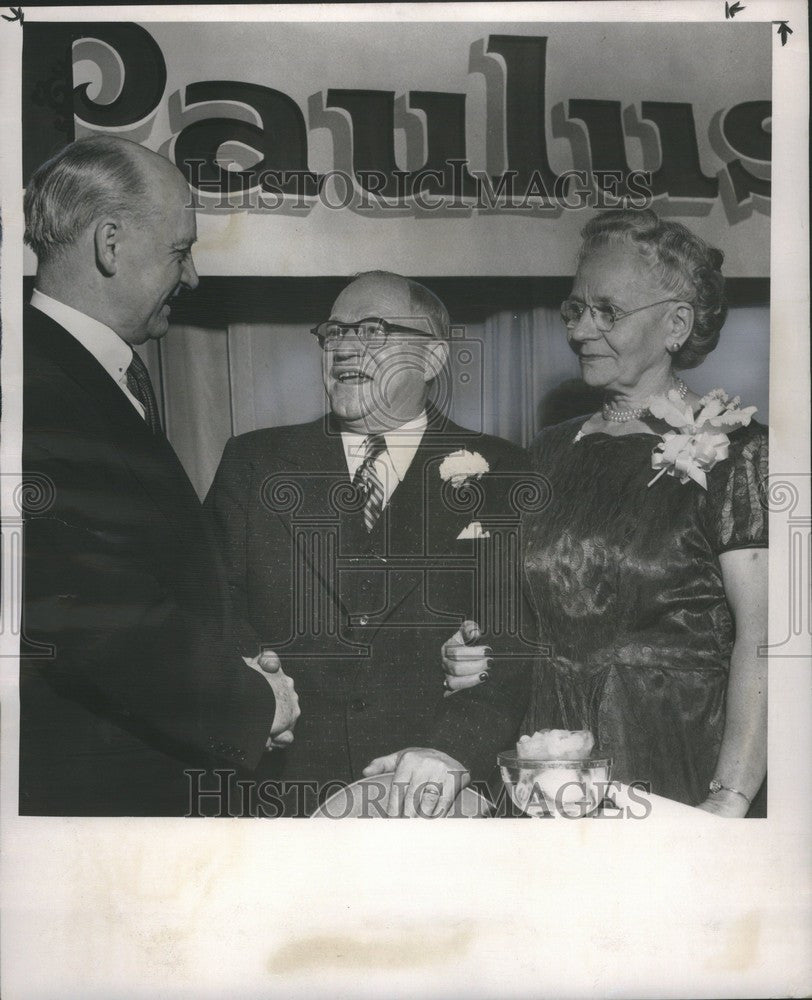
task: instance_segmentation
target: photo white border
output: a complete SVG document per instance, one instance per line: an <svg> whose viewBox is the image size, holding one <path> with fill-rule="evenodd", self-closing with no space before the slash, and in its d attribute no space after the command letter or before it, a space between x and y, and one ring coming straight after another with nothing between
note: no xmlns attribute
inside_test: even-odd
<svg viewBox="0 0 812 1000"><path fill-rule="evenodd" d="M38 818L17 816L16 749L19 723L13 635L0 635L2 712L2 985L4 997L318 997L804 996L812 990L812 928L810 826L812 807L812 684L802 635L794 658L773 658L770 679L769 815L767 820L718 821L718 829L659 821L600 823L357 823ZM773 36L770 424L772 475L798 477L801 510L809 510L808 20L803 0L748 0L736 21L788 21L793 31L785 47ZM224 20L537 21L667 22L724 20L724 0L666 3L443 4L193 7L23 8L27 20ZM0 113L3 230L1 295L3 327L2 505L5 531L19 469L22 265L20 74L22 31L5 22L0 27ZM777 642L785 630L788 569L786 513L771 514L770 641Z"/></svg>

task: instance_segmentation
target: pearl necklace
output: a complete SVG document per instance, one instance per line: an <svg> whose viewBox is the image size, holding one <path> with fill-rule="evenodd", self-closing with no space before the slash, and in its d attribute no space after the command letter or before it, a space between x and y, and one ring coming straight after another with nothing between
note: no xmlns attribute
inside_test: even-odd
<svg viewBox="0 0 812 1000"><path fill-rule="evenodd" d="M604 403L602 409L602 415L604 420L615 422L622 423L641 418L649 412L648 406L626 409L613 409L609 403ZM684 400L688 392L688 388L684 381L679 378L674 378L674 384L679 394L680 399Z"/></svg>

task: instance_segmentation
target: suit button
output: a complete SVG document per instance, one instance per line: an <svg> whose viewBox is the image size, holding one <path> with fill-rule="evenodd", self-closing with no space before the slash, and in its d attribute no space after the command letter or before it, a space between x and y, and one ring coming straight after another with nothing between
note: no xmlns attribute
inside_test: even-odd
<svg viewBox="0 0 812 1000"><path fill-rule="evenodd" d="M359 619L359 625L364 626L368 625L369 621L369 617L366 615L361 615Z"/></svg>
<svg viewBox="0 0 812 1000"><path fill-rule="evenodd" d="M362 699L357 699L351 702L351 708L356 712L362 712L366 707L366 702Z"/></svg>

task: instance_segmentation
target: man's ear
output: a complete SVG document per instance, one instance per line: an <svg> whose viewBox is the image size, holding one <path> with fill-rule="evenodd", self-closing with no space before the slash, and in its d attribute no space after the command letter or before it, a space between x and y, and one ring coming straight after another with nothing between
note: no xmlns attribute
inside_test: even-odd
<svg viewBox="0 0 812 1000"><path fill-rule="evenodd" d="M116 273L118 265L120 230L119 224L116 220L107 219L98 223L94 230L94 244L96 263L99 269L104 275L109 277Z"/></svg>
<svg viewBox="0 0 812 1000"><path fill-rule="evenodd" d="M449 352L448 346L445 341L433 340L426 343L426 363L424 373L425 382L429 382L438 377L448 362Z"/></svg>
<svg viewBox="0 0 812 1000"><path fill-rule="evenodd" d="M677 302L670 311L668 317L668 330L666 347L672 353L680 349L689 337L694 325L694 307L688 302Z"/></svg>

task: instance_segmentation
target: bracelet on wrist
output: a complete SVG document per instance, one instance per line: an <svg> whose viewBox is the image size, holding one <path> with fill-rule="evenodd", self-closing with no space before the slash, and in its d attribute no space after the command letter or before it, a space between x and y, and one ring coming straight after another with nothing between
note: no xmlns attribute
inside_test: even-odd
<svg viewBox="0 0 812 1000"><path fill-rule="evenodd" d="M721 791L726 791L734 794L747 801L748 807L752 805L752 800L742 792L729 786L725 785L718 779L714 778L709 784L709 789L711 793L717 793Z"/></svg>

